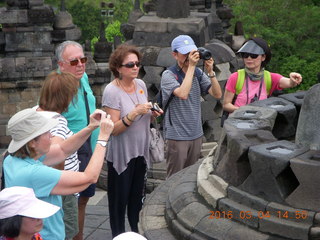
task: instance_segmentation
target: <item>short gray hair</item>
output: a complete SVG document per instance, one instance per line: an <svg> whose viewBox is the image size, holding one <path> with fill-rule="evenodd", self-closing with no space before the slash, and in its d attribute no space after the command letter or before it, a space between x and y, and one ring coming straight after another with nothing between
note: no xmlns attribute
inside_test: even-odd
<svg viewBox="0 0 320 240"><path fill-rule="evenodd" d="M68 41L65 41L58 45L55 51L55 56L57 61L60 62L58 61L63 61L62 55L65 50L66 47L70 45L73 45L78 47L83 50L83 49L82 45L77 42L73 41L66 40Z"/></svg>

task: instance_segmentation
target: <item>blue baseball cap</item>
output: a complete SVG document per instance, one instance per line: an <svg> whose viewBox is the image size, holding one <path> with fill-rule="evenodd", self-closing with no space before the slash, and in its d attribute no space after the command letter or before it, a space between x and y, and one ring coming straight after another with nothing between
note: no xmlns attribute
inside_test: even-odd
<svg viewBox="0 0 320 240"><path fill-rule="evenodd" d="M192 51L193 50L197 50L197 46L195 44L193 40L190 36L186 35L180 35L173 39L173 40L171 44L172 51L177 51L182 54L186 54Z"/></svg>

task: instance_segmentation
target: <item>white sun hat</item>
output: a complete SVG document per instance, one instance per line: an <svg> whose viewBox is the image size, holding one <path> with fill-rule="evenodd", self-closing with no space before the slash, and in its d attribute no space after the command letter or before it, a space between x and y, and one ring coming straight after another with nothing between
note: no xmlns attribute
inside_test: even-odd
<svg viewBox="0 0 320 240"><path fill-rule="evenodd" d="M9 153L14 153L27 143L38 136L48 131L54 127L58 124L58 119L49 119L45 117L40 114L34 109L28 108L17 113L11 117L8 123L7 130L7 134L11 136L12 140L9 145L8 150Z"/></svg>
<svg viewBox="0 0 320 240"><path fill-rule="evenodd" d="M123 233L119 235L112 239L115 240L147 240L146 238L139 234L134 232L127 232Z"/></svg>
<svg viewBox="0 0 320 240"><path fill-rule="evenodd" d="M24 187L14 186L16 187L11 187L3 189L0 193L0 219L4 219L18 215L28 217L40 219L46 218L56 213L59 209L61 208L57 206L38 199L36 197L34 193L33 189Z"/></svg>

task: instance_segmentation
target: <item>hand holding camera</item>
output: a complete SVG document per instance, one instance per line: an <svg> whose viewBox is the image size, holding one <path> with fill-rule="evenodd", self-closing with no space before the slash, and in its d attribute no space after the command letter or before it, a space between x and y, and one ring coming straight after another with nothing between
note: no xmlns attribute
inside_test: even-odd
<svg viewBox="0 0 320 240"><path fill-rule="evenodd" d="M152 111L152 115L155 117L159 117L162 113L163 115L163 110L161 109L157 103L152 103L151 102L152 106L150 110Z"/></svg>

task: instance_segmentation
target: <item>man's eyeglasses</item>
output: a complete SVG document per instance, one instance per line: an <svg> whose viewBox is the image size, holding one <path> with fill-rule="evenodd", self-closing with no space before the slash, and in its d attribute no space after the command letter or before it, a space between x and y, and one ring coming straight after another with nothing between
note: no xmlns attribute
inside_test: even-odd
<svg viewBox="0 0 320 240"><path fill-rule="evenodd" d="M253 59L255 59L260 55L256 54L242 52L241 55L242 58L248 58L249 56Z"/></svg>
<svg viewBox="0 0 320 240"><path fill-rule="evenodd" d="M125 64L120 65L127 68L133 68L134 66L139 67L141 66L141 64L138 60L137 62L129 62Z"/></svg>
<svg viewBox="0 0 320 240"><path fill-rule="evenodd" d="M71 66L75 66L78 65L79 61L83 64L87 62L88 58L87 60L87 57L82 57L82 58L71 60L69 62Z"/></svg>

